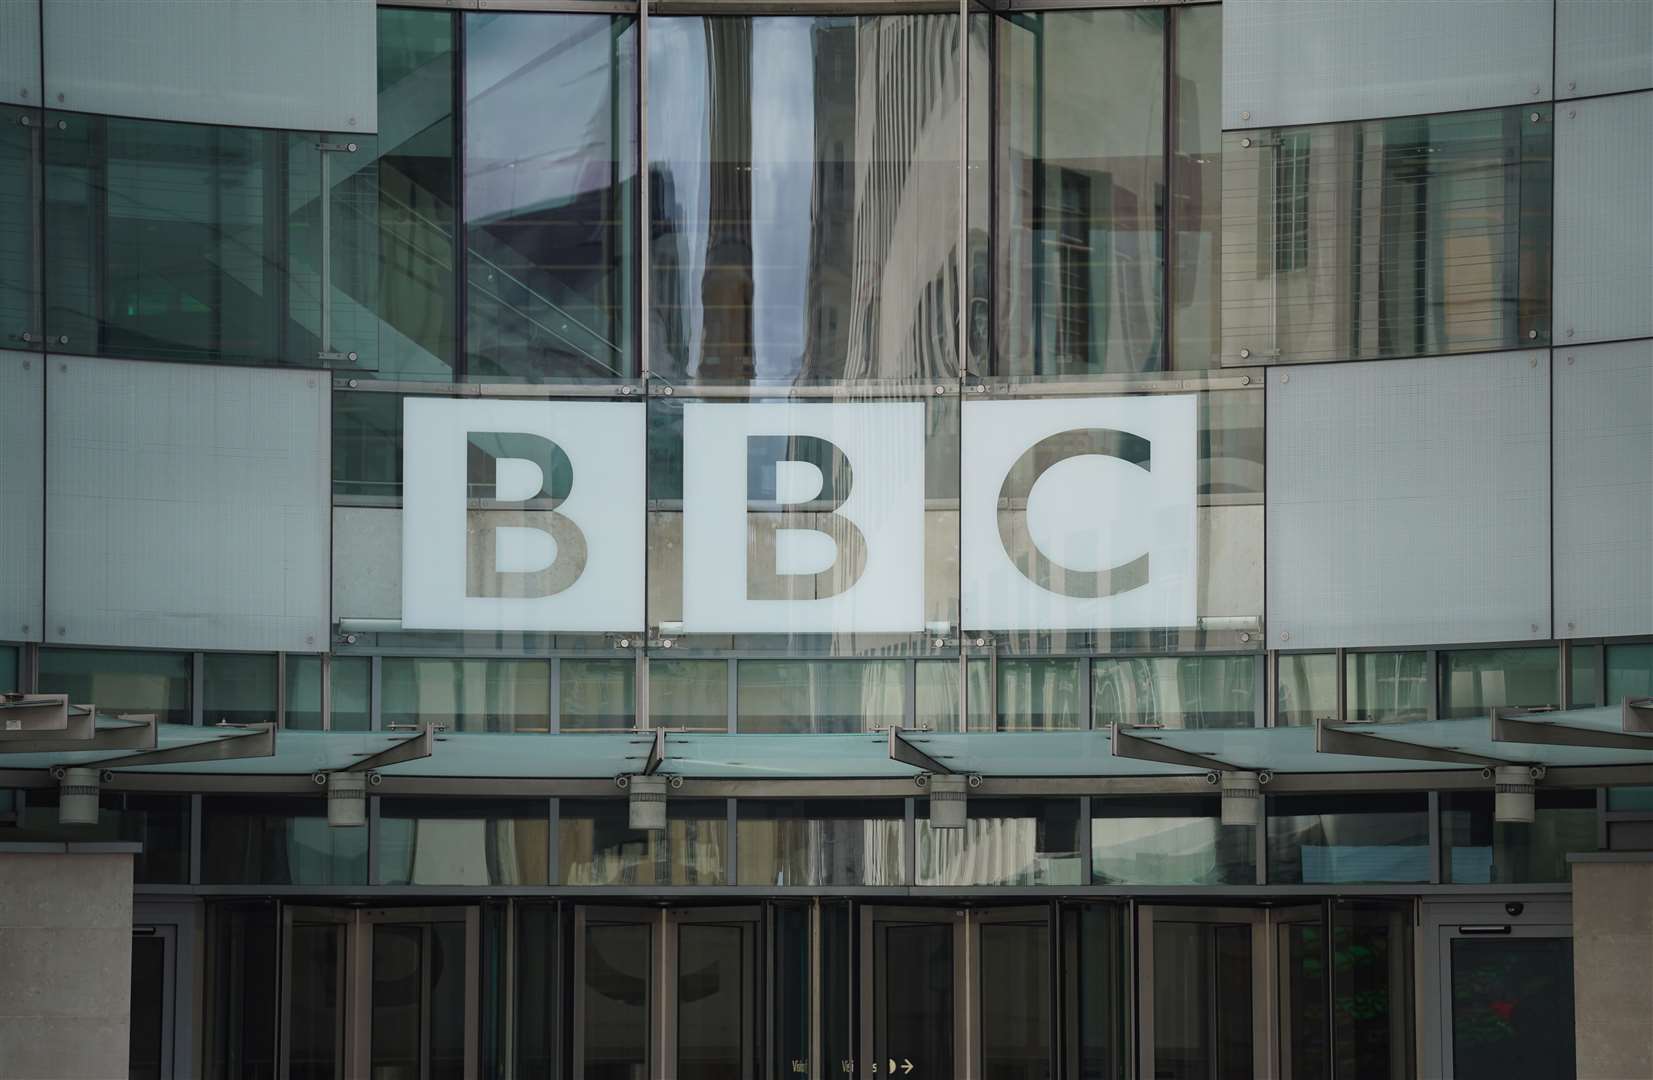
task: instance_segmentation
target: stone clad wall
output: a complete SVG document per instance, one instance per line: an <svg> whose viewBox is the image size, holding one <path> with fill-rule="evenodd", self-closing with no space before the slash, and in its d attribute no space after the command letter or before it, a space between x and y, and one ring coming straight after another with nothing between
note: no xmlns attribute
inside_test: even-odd
<svg viewBox="0 0 1653 1080"><path fill-rule="evenodd" d="M1577 1077L1581 1080L1625 1080L1632 1077L1653 1077L1653 853L1625 852L1618 861L1605 854L1586 861L1575 856L1573 863L1573 896Z"/></svg>

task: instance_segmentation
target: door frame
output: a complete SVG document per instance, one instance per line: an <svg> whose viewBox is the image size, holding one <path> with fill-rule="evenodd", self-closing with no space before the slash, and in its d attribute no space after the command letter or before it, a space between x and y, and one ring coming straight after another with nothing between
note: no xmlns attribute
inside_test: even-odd
<svg viewBox="0 0 1653 1080"><path fill-rule="evenodd" d="M1331 959L1332 912L1329 903L1319 902L1266 909L1265 914L1270 941L1267 962L1273 988L1270 1004L1272 1038L1275 1049L1276 1075L1282 1080L1293 1080L1291 1056L1287 1051L1291 1044L1292 1011L1288 1006L1287 972L1289 968L1288 941L1283 931L1291 925L1314 925L1320 927L1322 969L1325 982L1326 1004L1329 1010L1334 974ZM1328 1056L1333 1052L1329 1019L1326 1034ZM1320 1080L1313 1077L1301 1078L1295 1080Z"/></svg>
<svg viewBox="0 0 1653 1080"><path fill-rule="evenodd" d="M168 1079L195 1077L198 1042L204 1026L197 1014L195 949L202 925L200 905L194 903L135 899L132 917L134 934L151 932L167 941L163 1011L163 1061L162 1076Z"/></svg>
<svg viewBox="0 0 1653 1080"><path fill-rule="evenodd" d="M661 959L666 913L666 908L591 904L575 904L573 913L574 923L572 953L573 971L570 989L573 999L572 1046L572 1080L584 1080L586 1067L587 997L586 992L587 932L591 924L637 924L649 928L649 959L645 986L647 997L644 1012L648 1025L644 1040L644 1077L655 1077L661 1060L659 1037L666 1018L666 1008L661 991L662 980ZM599 913L599 918L592 920L592 913Z"/></svg>
<svg viewBox="0 0 1653 1080"><path fill-rule="evenodd" d="M1534 896L1513 893L1508 896L1476 901L1424 901L1421 923L1423 932L1417 935L1419 956L1415 966L1418 983L1420 1061L1419 1074L1446 1080L1454 1080L1454 1065L1451 1017L1452 943L1453 939L1494 935L1463 932L1465 927L1508 927L1508 932L1495 935L1508 938L1573 938L1571 899L1558 899L1554 893ZM1520 904L1520 914L1512 914L1505 905Z"/></svg>
<svg viewBox="0 0 1653 1080"><path fill-rule="evenodd" d="M1251 976L1254 1077L1274 1076L1273 1063L1278 1058L1275 1015L1278 1006L1270 987L1278 983L1271 921L1268 908L1233 906L1183 906L1171 904L1141 904L1136 907L1137 923L1135 930L1137 1023L1136 1074L1139 1080L1154 1080L1154 925L1156 921L1250 926L1252 955Z"/></svg>

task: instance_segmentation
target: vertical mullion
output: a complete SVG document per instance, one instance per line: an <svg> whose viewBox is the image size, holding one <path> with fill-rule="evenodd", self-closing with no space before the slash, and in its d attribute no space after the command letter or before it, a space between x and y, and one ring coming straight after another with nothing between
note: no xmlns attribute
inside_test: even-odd
<svg viewBox="0 0 1653 1080"><path fill-rule="evenodd" d="M549 714L547 720L549 733L558 734L561 729L561 657L554 656L549 659L550 668Z"/></svg>
<svg viewBox="0 0 1653 1080"><path fill-rule="evenodd" d="M332 652L323 652L320 657L320 726L323 731L331 731L332 709L332 694L331 681L333 658Z"/></svg>
<svg viewBox="0 0 1653 1080"><path fill-rule="evenodd" d="M187 882L191 885L198 885L202 883L202 846L204 797L200 792L189 796L190 809L188 851L188 871Z"/></svg>
<svg viewBox="0 0 1653 1080"><path fill-rule="evenodd" d="M1172 297L1175 228L1174 221L1174 198L1173 137L1176 103L1176 81L1174 77L1176 10L1167 8L1162 10L1163 23L1162 46L1162 128L1161 163L1164 173L1164 219L1160 224L1160 241L1162 245L1160 315L1162 339L1161 370L1172 370L1174 366L1172 347Z"/></svg>
<svg viewBox="0 0 1653 1080"><path fill-rule="evenodd" d="M381 798L376 795L369 795L367 799L368 820L367 843L366 853L369 885L380 885L381 881L378 865L377 856L380 842Z"/></svg>
<svg viewBox="0 0 1653 1080"><path fill-rule="evenodd" d="M549 826L547 837L547 884L552 885L561 884L560 877L560 799L554 795L547 799L547 810Z"/></svg>
<svg viewBox="0 0 1653 1080"><path fill-rule="evenodd" d="M276 728L285 728L287 724L286 716L288 704L286 690L287 655L285 651L276 653L275 711L276 723Z"/></svg>
<svg viewBox="0 0 1653 1080"><path fill-rule="evenodd" d="M454 350L452 372L454 381L463 383L468 377L468 340L469 256L464 214L465 204L465 121L467 88L465 74L465 15L455 11L450 28L454 65L452 77L454 220L453 255L455 271L451 299L454 304Z"/></svg>
<svg viewBox="0 0 1653 1080"><path fill-rule="evenodd" d="M192 669L191 682L191 724L198 727L204 725L204 654L198 651L191 654Z"/></svg>
<svg viewBox="0 0 1653 1080"><path fill-rule="evenodd" d="M1079 818L1077 834L1077 845L1082 862L1081 871L1081 884L1090 885L1093 877L1092 838L1092 799L1088 795L1079 797ZM1052 933L1055 933L1057 922L1052 922Z"/></svg>
<svg viewBox="0 0 1653 1080"><path fill-rule="evenodd" d="M1428 690L1427 699L1428 719L1434 720L1440 718L1440 686L1439 671L1440 651L1430 648L1426 653L1426 677Z"/></svg>
<svg viewBox="0 0 1653 1080"><path fill-rule="evenodd" d="M904 806L903 835L903 875L907 886L916 886L916 798L906 796L903 800Z"/></svg>
<svg viewBox="0 0 1653 1080"><path fill-rule="evenodd" d="M382 656L374 655L370 661L369 703L370 707L370 730L377 731L382 730L382 708L383 698L382 675Z"/></svg>
<svg viewBox="0 0 1653 1080"><path fill-rule="evenodd" d="M732 797L725 799L726 842L725 847L725 874L726 884L732 886L738 881L737 800Z"/></svg>
<svg viewBox="0 0 1653 1080"><path fill-rule="evenodd" d="M1443 880L1444 853L1440 814L1440 792L1432 790L1428 793L1427 802L1429 819L1428 824L1429 847L1431 856L1430 884L1440 884Z"/></svg>
<svg viewBox="0 0 1653 1080"><path fill-rule="evenodd" d="M739 662L736 658L731 658L726 661L727 671L726 731L731 734L736 733L738 716L737 711L738 675L737 666Z"/></svg>

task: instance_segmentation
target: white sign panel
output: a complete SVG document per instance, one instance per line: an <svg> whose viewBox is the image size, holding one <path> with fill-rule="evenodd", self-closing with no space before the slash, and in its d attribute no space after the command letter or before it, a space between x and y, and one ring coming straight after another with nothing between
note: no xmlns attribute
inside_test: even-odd
<svg viewBox="0 0 1653 1080"><path fill-rule="evenodd" d="M640 403L479 400L409 397L404 404L403 562L402 625L406 629L606 632L643 629L645 565L644 407Z"/></svg>
<svg viewBox="0 0 1653 1080"><path fill-rule="evenodd" d="M689 633L902 633L923 631L924 411L920 402L834 403L689 403L683 408L683 622Z"/></svg>
<svg viewBox="0 0 1653 1080"><path fill-rule="evenodd" d="M1125 629L1192 626L1197 620L1197 394L963 402L961 545L963 626L983 630Z"/></svg>

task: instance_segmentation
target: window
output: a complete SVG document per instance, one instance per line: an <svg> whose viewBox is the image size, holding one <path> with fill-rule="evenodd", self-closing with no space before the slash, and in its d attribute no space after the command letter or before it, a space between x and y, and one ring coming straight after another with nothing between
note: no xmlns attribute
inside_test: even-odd
<svg viewBox="0 0 1653 1080"><path fill-rule="evenodd" d="M0 693L13 692L21 690L19 675L19 649L14 646L0 646Z"/></svg>
<svg viewBox="0 0 1653 1080"><path fill-rule="evenodd" d="M1607 646L1606 651L1606 704L1621 704L1627 697L1641 700L1653 697L1653 644ZM1577 677L1575 673L1575 689Z"/></svg>
<svg viewBox="0 0 1653 1080"><path fill-rule="evenodd" d="M651 728L679 728L692 731L728 731L729 664L721 660L695 660L687 661L651 659L649 663L649 718Z"/></svg>
<svg viewBox="0 0 1653 1080"><path fill-rule="evenodd" d="M1276 705L1275 722L1277 726L1312 726L1319 718L1336 719L1338 715L1337 654L1279 654L1276 666Z"/></svg>
<svg viewBox="0 0 1653 1080"><path fill-rule="evenodd" d="M904 883L904 810L902 800L746 799L738 801L738 852L739 884L759 886L896 885Z"/></svg>
<svg viewBox="0 0 1653 1080"><path fill-rule="evenodd" d="M578 660L564 658L560 663L560 700L559 731L628 730L637 726L634 688L635 660Z"/></svg>
<svg viewBox="0 0 1653 1080"><path fill-rule="evenodd" d="M543 885L549 882L549 806L546 800L426 799L386 798L381 800L377 849L378 883L389 885Z"/></svg>
<svg viewBox="0 0 1653 1080"><path fill-rule="evenodd" d="M902 661L876 660L784 660L750 659L737 662L737 730L744 732L855 732L902 723L904 717L905 665Z"/></svg>
<svg viewBox="0 0 1653 1080"><path fill-rule="evenodd" d="M1310 200L1309 163L1310 138L1305 133L1281 135L1274 157L1274 269L1277 274L1305 270L1309 267L1309 220Z"/></svg>
<svg viewBox="0 0 1653 1080"><path fill-rule="evenodd" d="M1348 702L1348 718L1355 722L1400 722L1426 719L1430 716L1431 696L1428 655L1422 652L1348 654L1345 658Z"/></svg>
<svg viewBox="0 0 1653 1080"><path fill-rule="evenodd" d="M221 723L275 723L277 704L277 658L273 655L210 653L203 656L203 722L209 726Z"/></svg>
<svg viewBox="0 0 1653 1080"><path fill-rule="evenodd" d="M1537 791L1535 817L1533 824L1501 824L1494 821L1494 796L1489 792L1446 792L1441 795L1441 826L1445 881L1461 884L1564 882L1570 881L1567 853L1597 850L1596 793L1594 789Z"/></svg>
<svg viewBox="0 0 1653 1080"><path fill-rule="evenodd" d="M541 660L386 658L381 665L383 704L382 719L385 727L438 723L453 731L542 732L550 731L550 662Z"/></svg>
<svg viewBox="0 0 1653 1080"><path fill-rule="evenodd" d="M1559 703L1559 650L1553 647L1517 649L1468 650L1441 654L1440 662L1441 717L1448 718L1487 715L1493 707L1555 705Z"/></svg>
<svg viewBox="0 0 1653 1080"><path fill-rule="evenodd" d="M183 653L44 648L40 652L39 688L42 693L67 693L74 704L94 704L101 714L155 714L159 723L188 724L193 723L191 699L192 657Z"/></svg>
<svg viewBox="0 0 1653 1080"><path fill-rule="evenodd" d="M1272 796L1267 798L1268 879L1271 884L1404 883L1428 882L1431 878L1428 804L1426 795L1323 796Z"/></svg>
<svg viewBox="0 0 1653 1080"><path fill-rule="evenodd" d="M367 731L371 725L370 697L371 661L368 657L333 656L327 666L331 676L331 721L328 729L336 731ZM322 658L318 656L288 655L286 659L286 713L283 725L292 730L322 730Z"/></svg>
<svg viewBox="0 0 1653 1080"><path fill-rule="evenodd" d="M1190 885L1248 885L1256 882L1255 829L1221 825L1220 800L1211 798L1092 799L1092 871L1095 884Z"/></svg>
<svg viewBox="0 0 1653 1080"><path fill-rule="evenodd" d="M67 826L58 824L59 792L54 788L22 791L20 818L15 829L7 828L0 835L6 842L138 842L143 848L134 860L133 879L136 884L187 884L189 879L189 797L103 791L99 799L99 819L97 825Z"/></svg>
<svg viewBox="0 0 1653 1080"><path fill-rule="evenodd" d="M1258 726L1256 684L1258 657L1248 655L1093 659L1093 690L1097 727L1115 724L1158 724L1178 729L1249 727Z"/></svg>
<svg viewBox="0 0 1653 1080"><path fill-rule="evenodd" d="M725 885L725 856L728 839L725 801L674 799L668 801L668 819L665 831L634 831L629 826L626 799L561 800L558 828L559 882L566 885Z"/></svg>
<svg viewBox="0 0 1653 1080"><path fill-rule="evenodd" d="M967 802L968 818L965 829L932 830L928 820L928 800L918 800L916 814L917 884L931 886L1085 884L1086 878L1085 854L1080 850L1078 801L1070 799L971 799Z"/></svg>
<svg viewBox="0 0 1653 1080"><path fill-rule="evenodd" d="M336 828L327 825L325 798L262 798L208 795L202 801L202 882L208 884L367 885L368 828Z"/></svg>
<svg viewBox="0 0 1653 1080"><path fill-rule="evenodd" d="M1222 10L1218 4L1171 8L1173 57L1171 157L1168 170L1170 212L1172 335L1171 366L1184 370L1216 367L1220 361L1222 168L1221 84L1222 80Z"/></svg>
<svg viewBox="0 0 1653 1080"><path fill-rule="evenodd" d="M41 111L0 104L0 347L11 349L41 348L44 332L41 309L40 280L36 229L39 221L42 120Z"/></svg>

